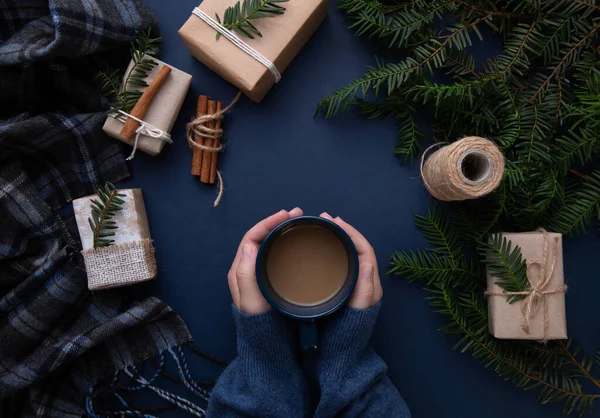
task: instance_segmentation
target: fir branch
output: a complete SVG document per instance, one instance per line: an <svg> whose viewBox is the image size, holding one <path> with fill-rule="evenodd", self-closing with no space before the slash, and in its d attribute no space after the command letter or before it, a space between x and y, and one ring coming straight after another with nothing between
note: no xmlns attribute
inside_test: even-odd
<svg viewBox="0 0 600 418"><path fill-rule="evenodd" d="M374 14L372 8L359 13L353 18L354 22L350 25L350 29L354 29L357 35L369 34L367 38L390 39L389 47L400 47L405 46L413 33L431 23L434 18L440 18L443 12L451 9L451 3L447 2L440 2L440 4L435 4L423 11L402 7L403 10L388 16L390 9L384 10L377 10Z"/></svg>
<svg viewBox="0 0 600 418"><path fill-rule="evenodd" d="M544 90L553 79L558 76L559 72L564 69L563 68L568 61L578 50L580 48L585 45L588 40L593 36L598 29L600 29L600 24L597 24L584 36L576 43L566 52L558 63L554 67L554 69L548 77L546 77L544 81L541 85L535 92L533 96L528 100L533 103L536 99Z"/></svg>
<svg viewBox="0 0 600 418"><path fill-rule="evenodd" d="M491 17L489 14L466 25L460 24L451 28L451 34L440 36L440 39L443 39L443 42L435 41L440 45L434 50L429 55L418 64L413 67L413 70L417 70L423 66L428 65L430 61L436 62L436 58L445 50L446 46L453 47L460 50L471 44L470 38L465 35L469 29L476 28L476 24L483 23ZM437 68L442 64L436 64Z"/></svg>
<svg viewBox="0 0 600 418"><path fill-rule="evenodd" d="M483 258L483 262L487 267L490 274L498 280L495 283L501 287L507 292L520 292L525 291L529 288L529 284L527 276L527 266L521 255L521 251L518 246L512 247L512 243L500 234L490 236L489 241L480 243L480 252ZM523 296L509 296L506 300L510 303L523 299Z"/></svg>
<svg viewBox="0 0 600 418"><path fill-rule="evenodd" d="M586 177L590 180L583 183L575 195L566 200L564 205L555 213L554 217L549 220L549 224L552 229L563 234L577 234L583 232L588 224L594 219L598 219L600 208L600 170L597 170Z"/></svg>
<svg viewBox="0 0 600 418"><path fill-rule="evenodd" d="M413 116L414 110L410 105L404 104L401 98L394 97L390 97L383 103L372 103L362 99L357 99L356 104L359 108L359 114L369 119L384 118L392 118L396 120L398 128L397 142L393 152L400 156L403 161L411 160L411 162L416 158L420 151L420 140L423 135L418 126Z"/></svg>
<svg viewBox="0 0 600 418"><path fill-rule="evenodd" d="M552 58L559 54L561 44L569 42L573 26L575 22L576 16L570 15L572 16L565 16L563 20L558 22L549 19L545 22L547 27L553 28L552 32L546 35L545 39L540 48L540 53L544 60L544 65L550 65Z"/></svg>
<svg viewBox="0 0 600 418"><path fill-rule="evenodd" d="M382 86L387 86L388 96L394 90L404 84L416 71L412 68L417 62L409 56L406 60L398 64L386 64L382 61L377 61L377 67L368 67L369 69L362 77L345 87L336 90L333 94L322 99L317 106L316 115L320 112L324 112L326 118L331 118L341 110L345 110L350 106L355 104L359 95L363 98L367 96L368 92L372 89L376 97Z"/></svg>
<svg viewBox="0 0 600 418"><path fill-rule="evenodd" d="M579 0L571 0L575 3L577 3L585 6L588 7L596 9L598 11L600 11L600 6L597 5L593 3L589 3L585 1Z"/></svg>
<svg viewBox="0 0 600 418"><path fill-rule="evenodd" d="M359 95L363 99L371 89L376 97L381 87L386 85L388 96L395 90L406 84L413 75L419 75L424 66L432 71L431 63L440 68L445 63L445 56L444 52L447 46L461 50L472 42L465 31L476 27L476 25L487 20L491 16L485 16L465 25L460 24L450 30L450 34L431 39L428 43L415 48L415 58L409 57L397 64L386 64L377 60L377 67L367 67L370 69L364 75L347 86L336 90L333 94L322 99L317 106L316 114L323 112L326 118L331 118L341 110L345 111L350 106L354 104Z"/></svg>
<svg viewBox="0 0 600 418"><path fill-rule="evenodd" d="M120 75L118 70L115 70L109 73L102 71L98 73L98 78L100 82L102 90L108 102L108 105L112 112L113 109L125 109L125 104L123 103L121 95L119 94L120 88Z"/></svg>
<svg viewBox="0 0 600 418"><path fill-rule="evenodd" d="M363 13L371 15L376 15L384 11L384 7L379 0L341 0L340 3L339 8L346 11L347 15L351 18Z"/></svg>
<svg viewBox="0 0 600 418"><path fill-rule="evenodd" d="M117 213L123 209L124 200L125 194L119 192L112 183L108 182L103 186L98 188L97 193L98 199L91 199L91 216L88 221L93 234L93 248L105 247L114 244L114 239L115 231L118 227L117 223L112 219Z"/></svg>
<svg viewBox="0 0 600 418"><path fill-rule="evenodd" d="M158 50L162 42L162 38L151 38L151 29L147 31L142 31L137 39L133 41L130 47L130 53L134 64L127 74L123 86L123 89L130 85L140 87L147 87L147 83L144 80L157 63L150 59L145 58L145 55L154 56L158 54Z"/></svg>
<svg viewBox="0 0 600 418"><path fill-rule="evenodd" d="M290 0L242 0L237 2L234 6L228 7L223 14L223 22L217 13L216 16L217 22L226 28L237 32L249 38L254 39L254 35L262 37L261 33L251 21L256 19L265 18L272 18L284 14L286 9L278 4L287 2ZM221 33L217 31L216 36L217 41L220 37Z"/></svg>
<svg viewBox="0 0 600 418"><path fill-rule="evenodd" d="M591 361L586 361L585 355L583 361L578 361L575 354L571 353L568 346L565 346L564 342L559 340L557 342L561 350L571 361L587 379L587 380L600 389L600 381L590 374L591 365L592 365ZM596 361L600 364L600 350L598 350L597 355ZM586 362L588 364L586 367Z"/></svg>
<svg viewBox="0 0 600 418"><path fill-rule="evenodd" d="M407 112L398 122L398 129L397 142L394 148L394 153L402 158L403 161L409 161L412 163L417 157L421 150L420 143L421 138L425 135L420 130L413 116L412 112Z"/></svg>
<svg viewBox="0 0 600 418"><path fill-rule="evenodd" d="M529 18L532 16L527 14L516 13L505 11L492 10L484 9L473 4L468 1L464 0L451 0L457 5L465 7L466 9L474 11L480 15L496 17L515 18Z"/></svg>
<svg viewBox="0 0 600 418"><path fill-rule="evenodd" d="M394 274L404 276L410 281L422 280L429 284L433 282L444 281L449 280L457 274L463 272L456 268L453 261L448 257L434 252L418 251L411 251L409 252L396 252L391 256L389 274Z"/></svg>
<svg viewBox="0 0 600 418"><path fill-rule="evenodd" d="M151 29L140 32L138 38L131 43L130 48L130 52L133 63L131 67L127 72L122 83L120 79L118 70L110 72L101 72L99 75L103 92L109 103L109 109L107 113L111 114L116 113L120 110L129 114L143 93L137 88L143 88L148 86L145 80L149 75L152 70L159 63L146 56L153 56L157 54L163 38L151 38Z"/></svg>
<svg viewBox="0 0 600 418"><path fill-rule="evenodd" d="M452 75L456 77L464 76L469 74L475 76L473 77L478 78L482 75L476 71L475 66L475 62L472 54L468 53L465 51L452 51L448 53L447 62L442 68L446 69L448 75Z"/></svg>
<svg viewBox="0 0 600 418"><path fill-rule="evenodd" d="M472 246L486 238L490 232L496 228L501 217L506 212L507 198L507 187L503 183L497 190L482 200L476 207L472 208L466 205L459 209L453 216L453 234L456 235L457 242L460 242L463 246L467 245Z"/></svg>
<svg viewBox="0 0 600 418"><path fill-rule="evenodd" d="M498 69L499 71L498 77L503 80L510 72L513 67L516 67L516 72L522 76L529 66L529 61L525 53L528 51L534 54L539 54L535 51L534 46L527 46L528 42L531 39L535 40L540 34L536 34L536 26L538 22L534 21L527 30L527 25L517 25L513 32L516 36L516 40L511 42L507 42L505 46L505 50L511 53L512 57L508 56L509 61L505 64L501 64ZM503 55L500 55L499 60L505 59Z"/></svg>
<svg viewBox="0 0 600 418"><path fill-rule="evenodd" d="M451 263L452 267L457 268L458 262L462 257L463 249L457 242L456 236L452 232L449 217L435 205L433 210L429 211L428 216L415 215L415 224L422 233L429 243L439 248L435 250L448 257Z"/></svg>
<svg viewBox="0 0 600 418"><path fill-rule="evenodd" d="M539 223L549 209L556 209L564 204L565 195L564 194L564 188L556 171L553 171L548 174L534 190L532 194L536 197L529 207L524 209L524 212L530 215L531 223Z"/></svg>
<svg viewBox="0 0 600 418"><path fill-rule="evenodd" d="M568 134L556 138L556 144L555 148L556 154L553 159L553 164L562 171L563 175L577 163L584 165L591 161L598 139L589 133L587 135L583 131L583 135L571 130Z"/></svg>

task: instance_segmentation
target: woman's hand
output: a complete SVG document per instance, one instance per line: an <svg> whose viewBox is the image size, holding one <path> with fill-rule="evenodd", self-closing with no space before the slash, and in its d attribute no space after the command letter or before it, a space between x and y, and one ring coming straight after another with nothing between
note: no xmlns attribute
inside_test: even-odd
<svg viewBox="0 0 600 418"><path fill-rule="evenodd" d="M299 208L295 208L290 211L282 210L258 223L247 232L242 239L233 263L228 274L228 282L233 301L239 310L247 314L259 314L269 310L269 304L264 298L258 286L255 270L256 259L259 246L266 236L279 224L291 218L303 215L303 211Z"/></svg>
<svg viewBox="0 0 600 418"><path fill-rule="evenodd" d="M370 244L364 236L353 227L339 217L334 218L324 211L320 216L335 223L343 229L351 238L357 250L359 258L359 276L353 293L348 302L348 306L357 309L366 309L378 303L381 299L383 295L383 291L380 280L375 252Z"/></svg>

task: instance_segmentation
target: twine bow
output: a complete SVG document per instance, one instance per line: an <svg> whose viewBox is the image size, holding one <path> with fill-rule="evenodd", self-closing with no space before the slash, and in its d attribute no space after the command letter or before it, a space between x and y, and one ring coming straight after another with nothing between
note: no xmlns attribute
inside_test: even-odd
<svg viewBox="0 0 600 418"><path fill-rule="evenodd" d="M143 135L162 140L167 143L171 143L173 142L170 134L128 113L118 109L118 113L109 115L120 122L125 123L129 117L137 122L141 125L135 130L136 135L134 140L133 149L130 155L126 160L130 161L134 158L138 145L140 135Z"/></svg>
<svg viewBox="0 0 600 418"><path fill-rule="evenodd" d="M546 341L548 337L549 327L549 310L546 296L549 295L566 292L567 288L564 284L555 288L548 289L556 265L559 240L558 236L554 238L552 256L549 261L549 236L547 230L540 228L536 230L543 234L544 241L543 254L542 259L537 259L527 260L526 276L527 276L529 287L526 291L512 292L500 292L486 291L484 295L493 296L525 296L521 305L521 311L524 317L522 328L525 333L530 334L530 321L539 311L543 304L544 322L544 336L542 341ZM531 268L537 265L539 268L539 274L536 278Z"/></svg>

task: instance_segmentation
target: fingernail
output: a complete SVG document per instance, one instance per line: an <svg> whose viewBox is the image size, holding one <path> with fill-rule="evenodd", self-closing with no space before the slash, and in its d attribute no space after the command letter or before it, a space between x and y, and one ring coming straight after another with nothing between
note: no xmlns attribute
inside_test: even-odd
<svg viewBox="0 0 600 418"><path fill-rule="evenodd" d="M247 259L251 257L252 253L252 248L250 244L245 244L242 249L241 259Z"/></svg>
<svg viewBox="0 0 600 418"><path fill-rule="evenodd" d="M369 278L373 277L374 267L372 264L366 264L362 266L360 272L360 277L363 278Z"/></svg>
<svg viewBox="0 0 600 418"><path fill-rule="evenodd" d="M320 215L323 217L332 219L331 215L329 213L325 212L324 212Z"/></svg>
<svg viewBox="0 0 600 418"><path fill-rule="evenodd" d="M296 207L289 211L290 214L299 212L300 211L302 210L298 207Z"/></svg>

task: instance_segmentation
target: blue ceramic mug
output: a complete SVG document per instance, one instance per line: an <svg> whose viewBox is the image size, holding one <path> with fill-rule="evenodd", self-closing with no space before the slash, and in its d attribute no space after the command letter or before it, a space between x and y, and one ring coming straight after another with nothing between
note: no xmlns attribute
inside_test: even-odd
<svg viewBox="0 0 600 418"><path fill-rule="evenodd" d="M272 230L262 243L257 256L256 273L259 287L265 298L274 309L287 316L300 321L300 342L303 350L316 350L318 346L317 326L315 320L333 313L342 306L353 292L358 276L359 263L357 251L351 239L345 231L333 222L323 218L311 216L302 216L287 220ZM340 240L346 251L348 262L348 271L346 279L339 291L325 301L314 305L297 305L283 298L275 292L269 280L267 268L267 262L270 250L274 242L286 232L302 226L316 226L330 231Z"/></svg>

